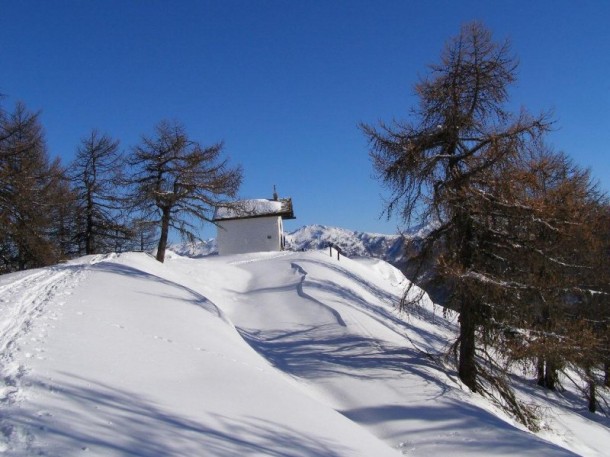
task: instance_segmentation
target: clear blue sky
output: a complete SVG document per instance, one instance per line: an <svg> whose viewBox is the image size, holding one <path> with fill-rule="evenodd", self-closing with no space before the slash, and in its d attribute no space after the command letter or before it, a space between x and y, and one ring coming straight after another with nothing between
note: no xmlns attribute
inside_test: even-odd
<svg viewBox="0 0 610 457"><path fill-rule="evenodd" d="M240 194L247 198L270 197L275 183L281 196L292 196L297 219L286 225L288 230L316 223L363 231L394 233L400 221L380 219L383 189L372 177L366 140L357 127L358 122L375 123L379 120L405 119L414 103L412 88L429 63L436 62L446 40L458 33L461 23L477 19L489 26L498 40L509 38L520 61L519 81L510 94L514 111L524 106L534 113L553 109L557 124L550 143L593 171L607 191L610 187L610 1L594 1L502 1L220 0L216 1L104 0L0 0L0 92L6 95L1 104L8 110L20 99L32 110L40 110L51 155L69 162L80 139L94 127L120 140L126 151L163 118L182 121L193 138L207 145L223 139L227 155L243 166L245 178ZM214 236L209 227L203 235Z"/></svg>

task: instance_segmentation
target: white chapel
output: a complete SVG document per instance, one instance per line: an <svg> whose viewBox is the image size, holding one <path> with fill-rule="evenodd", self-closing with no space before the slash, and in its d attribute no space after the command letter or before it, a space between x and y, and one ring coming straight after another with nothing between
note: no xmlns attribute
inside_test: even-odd
<svg viewBox="0 0 610 457"><path fill-rule="evenodd" d="M295 219L291 198L279 198L274 191L273 199L253 199L234 202L229 205L217 207L213 219L217 226L217 242L219 255L226 255L255 252L274 251L280 251L284 249L283 220Z"/></svg>

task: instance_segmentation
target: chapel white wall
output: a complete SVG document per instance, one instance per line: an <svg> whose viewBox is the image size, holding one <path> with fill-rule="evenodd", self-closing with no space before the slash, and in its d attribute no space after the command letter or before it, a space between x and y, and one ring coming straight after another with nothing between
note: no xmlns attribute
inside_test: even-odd
<svg viewBox="0 0 610 457"><path fill-rule="evenodd" d="M280 216L264 217L220 221L217 233L217 239L219 255L227 255L254 252L277 251L281 250L282 221Z"/></svg>

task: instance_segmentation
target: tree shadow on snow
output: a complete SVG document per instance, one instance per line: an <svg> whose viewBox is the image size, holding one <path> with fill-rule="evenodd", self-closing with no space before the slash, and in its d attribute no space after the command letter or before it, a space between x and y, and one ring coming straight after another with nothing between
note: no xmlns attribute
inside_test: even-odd
<svg viewBox="0 0 610 457"><path fill-rule="evenodd" d="M35 389L51 390L59 405L70 405L42 411L34 398L28 402L28 408L18 408L9 417L10 424L4 424L13 432L28 437L25 452L29 455L59 455L63 456L80 455L85 451L90 451L97 455L115 455L149 457L205 456L232 457L239 455L263 455L273 457L338 457L348 450L339 443L316 439L281 423L250 416L232 417L209 413L202 413L195 418L166 410L156 402L133 391L125 391L91 380L68 375L73 381L56 382L52 385L33 381L31 387ZM192 400L201 401L206 396L199 392Z"/></svg>
<svg viewBox="0 0 610 457"><path fill-rule="evenodd" d="M600 427L610 428L610 411L607 411L604 403L602 410L592 414L588 409L586 386L577 386L569 379L564 375L560 373L560 379L561 383L557 386L557 390L552 391L538 385L535 378L533 371L530 376L514 374L513 376L519 389L527 393L530 397L534 399L534 403L543 405L547 404L551 404L569 411L590 421L597 423ZM542 418L549 421L552 425L553 419L552 410L543 408L541 411ZM600 393L598 390L598 398L607 401L608 393L602 390ZM575 382L579 379L576 374L572 374Z"/></svg>
<svg viewBox="0 0 610 457"><path fill-rule="evenodd" d="M409 424L409 429L413 437L411 444L418 448L432 448L440 446L450 448L459 447L460 454L487 455L529 455L533 456L548 455L569 457L577 454L522 431L505 422L489 412L474 405L445 397L440 403L419 405L383 405L338 411L358 423L370 425L392 421L422 423L421 431Z"/></svg>
<svg viewBox="0 0 610 457"><path fill-rule="evenodd" d="M421 327L410 322L406 314L407 319L401 317L395 314L394 310L381 306L370 303L351 289L343 288L331 281L311 280L303 286L308 289L313 289L331 294L339 298L352 307L361 311L374 320L392 330L402 337L415 334L430 347L444 348L447 344L446 337L430 332ZM423 310L417 316L413 316L425 321L434 322L427 315L422 318L421 313L427 311ZM437 316L435 325L442 327L446 321L442 321ZM455 332L454 328L448 327L451 332Z"/></svg>
<svg viewBox="0 0 610 457"><path fill-rule="evenodd" d="M328 324L303 328L298 331L238 329L243 338L258 352L277 368L292 375L308 379L316 379L340 375L360 379L393 379L402 374L412 374L418 376L427 383L434 384L443 392L448 387L438 380L438 374L432 376L431 371L438 371L438 366L431 360L413 348L391 346L374 338L346 332L336 333L336 325Z"/></svg>
<svg viewBox="0 0 610 457"><path fill-rule="evenodd" d="M399 318L393 309L370 302L350 288L342 287L335 282L310 278L300 262L294 262L290 265L301 275L301 279L291 284L252 290L247 293L271 294L290 291L295 292L309 303L333 314L334 322L327 325L308 325L303 322L303 328L297 331L290 329L263 330L242 328L238 329L248 343L279 369L300 377L313 378L340 373L359 378L382 377L394 377L401 372L416 373L431 382L436 382L436 377L427 374L432 369L439 371L439 365L432 362L430 355L408 343L407 336L416 334L419 340L424 342L426 349L435 348L443 351L447 344L446 338ZM350 307L405 338L405 346L395 346L377 339L373 335L365 336L350 330L341 314L341 308L331 305L334 301ZM349 278L349 284L359 284L380 300L396 300L395 296L337 266L330 267ZM330 299L318 299L316 292L321 292ZM324 262L306 261L327 268ZM425 315L428 320L434 317Z"/></svg>

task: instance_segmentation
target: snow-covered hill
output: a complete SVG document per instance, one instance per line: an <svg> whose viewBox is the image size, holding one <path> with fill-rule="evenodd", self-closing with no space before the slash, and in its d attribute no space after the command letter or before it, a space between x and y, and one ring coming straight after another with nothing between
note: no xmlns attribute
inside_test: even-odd
<svg viewBox="0 0 610 457"><path fill-rule="evenodd" d="M390 235L355 231L347 229L320 225L307 225L285 235L287 249L294 251L303 251L328 249L330 244L340 249L342 254L350 258L371 258L383 260L398 268L409 278L413 279L416 265L408 260L417 253L418 245L417 240L421 239L430 228L424 227L419 227L408 230L401 234ZM215 238L206 241L191 243L177 243L171 246L172 250L182 256L197 258L218 253ZM446 288L435 274L431 267L420 276L419 285L426 290L437 303L445 303L447 292ZM417 241L412 244L407 246L408 241Z"/></svg>
<svg viewBox="0 0 610 457"><path fill-rule="evenodd" d="M537 436L527 432L485 400L462 389L452 372L446 373L440 356L455 333L455 316L447 318L430 303L409 318L398 315L392 306L404 287L405 278L387 263L369 258L359 261L332 258L324 251L255 254L194 259L171 254L163 265L144 253L86 257L64 265L0 277L0 454L11 456L286 456L364 456L525 455L536 456L605 455L610 436L608 419L587 413L569 394L548 394L525 382L520 395L539 405L548 426Z"/></svg>

